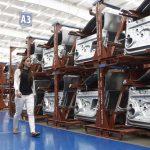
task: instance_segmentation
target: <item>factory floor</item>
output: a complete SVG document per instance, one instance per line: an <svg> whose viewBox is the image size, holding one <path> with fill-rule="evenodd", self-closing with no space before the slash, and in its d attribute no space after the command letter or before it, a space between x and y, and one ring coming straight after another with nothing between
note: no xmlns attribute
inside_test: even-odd
<svg viewBox="0 0 150 150"><path fill-rule="evenodd" d="M10 118L7 111L0 111L0 150L53 150L97 150L101 149L110 150L149 150L150 146L149 137L133 137L133 136L123 140L124 141L119 141L88 135L84 133L78 133L80 132L84 132L84 130L82 129L71 128L68 130L60 129L49 126L45 126L47 125L41 121L36 124L36 129L41 132L41 133L40 137L34 138L30 136L28 122L26 121L20 121L19 129L19 133L17 134L13 134L12 131L12 118Z"/></svg>
<svg viewBox="0 0 150 150"><path fill-rule="evenodd" d="M119 141L136 145L147 147L150 149L150 132L149 130L148 135L144 134L140 133L142 134L125 134L123 138L122 139L121 141L120 139ZM97 136L97 131L96 131L89 129L87 133L85 131L85 129L78 126L70 126L67 130L78 133L86 134L93 136L95 136L99 137L101 136ZM53 127L53 124L49 123L48 122L48 126L47 123L42 121L38 121L37 123L41 125L52 127ZM65 129L63 128L59 127L62 129ZM117 137L119 136L115 137L115 138L119 138ZM117 139L113 139L116 140L118 141Z"/></svg>

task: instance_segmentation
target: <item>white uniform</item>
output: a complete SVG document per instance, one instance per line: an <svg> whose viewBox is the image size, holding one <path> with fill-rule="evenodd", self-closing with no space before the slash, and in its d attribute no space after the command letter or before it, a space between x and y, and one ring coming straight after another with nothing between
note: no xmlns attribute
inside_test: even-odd
<svg viewBox="0 0 150 150"><path fill-rule="evenodd" d="M33 132L35 132L35 125L34 110L34 94L32 93L28 95L23 95L20 97L15 96L15 102L16 110L13 121L13 128L19 129L18 128L18 124L20 117L21 114L23 109L23 106L26 105L28 117L30 129L31 134ZM15 71L14 78L14 82L15 94L18 89L19 92L20 82L20 76L21 72L20 69L18 69ZM32 87L33 92L35 91ZM34 85L33 86L34 88Z"/></svg>

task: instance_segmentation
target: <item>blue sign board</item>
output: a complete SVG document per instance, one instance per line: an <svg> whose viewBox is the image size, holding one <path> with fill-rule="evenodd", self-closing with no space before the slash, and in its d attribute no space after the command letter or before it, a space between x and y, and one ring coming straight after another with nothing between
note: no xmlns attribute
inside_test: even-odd
<svg viewBox="0 0 150 150"><path fill-rule="evenodd" d="M32 26L32 14L27 12L21 12L19 18L19 24L23 27L28 27Z"/></svg>

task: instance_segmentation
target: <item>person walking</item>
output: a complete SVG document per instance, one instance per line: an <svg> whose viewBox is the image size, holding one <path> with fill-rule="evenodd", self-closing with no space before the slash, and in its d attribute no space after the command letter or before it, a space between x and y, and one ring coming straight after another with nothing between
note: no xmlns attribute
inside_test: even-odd
<svg viewBox="0 0 150 150"><path fill-rule="evenodd" d="M35 129L35 125L34 108L34 101L33 86L34 88L33 81L33 75L31 69L31 61L30 57L24 56L19 66L16 70L14 74L14 79L15 97L15 103L16 111L14 115L13 122L13 133L16 134L18 133L18 127L19 121L23 108L24 104L26 105L28 117L30 129L31 135L32 137L36 137L40 135L40 132L36 132Z"/></svg>

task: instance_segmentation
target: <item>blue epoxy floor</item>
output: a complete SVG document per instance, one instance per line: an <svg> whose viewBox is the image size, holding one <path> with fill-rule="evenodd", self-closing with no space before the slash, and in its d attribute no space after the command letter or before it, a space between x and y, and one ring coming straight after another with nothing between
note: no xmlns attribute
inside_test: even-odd
<svg viewBox="0 0 150 150"><path fill-rule="evenodd" d="M12 132L12 119L9 119L8 113L6 112L0 112L0 150L150 150L150 148L147 148L130 144L125 143L111 140L82 134L72 132L64 130L58 129L53 128L40 125L36 125L36 129L41 132L41 136L38 138L34 138L30 136L29 131L28 123L23 121L20 122L19 133L20 134L14 135Z"/></svg>

